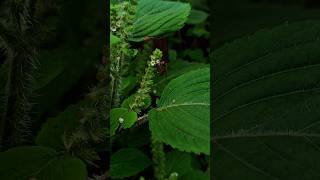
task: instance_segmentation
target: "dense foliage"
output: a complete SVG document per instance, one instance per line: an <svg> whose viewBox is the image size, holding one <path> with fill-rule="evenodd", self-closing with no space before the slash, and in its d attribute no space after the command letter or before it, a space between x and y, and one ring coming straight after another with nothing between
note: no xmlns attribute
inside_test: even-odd
<svg viewBox="0 0 320 180"><path fill-rule="evenodd" d="M207 57L209 53L207 25L208 12L197 2L184 2L149 0L129 1L112 1L109 12L103 12L107 5L98 1L74 0L5 0L0 2L0 154L0 179L7 180L26 179L55 180L114 179L120 178L145 179L186 179L198 176L208 180L209 130L209 71ZM105 26L110 21L110 34L106 35ZM106 21L106 14L111 16Z"/></svg>
<svg viewBox="0 0 320 180"><path fill-rule="evenodd" d="M103 28L105 17L102 7L106 5L92 1L78 1L71 0L66 2L58 0L5 0L0 2L0 87L0 146L1 150L0 157L0 179L6 180L29 179L58 180L77 179L82 180L95 174L104 174L106 167L106 156L107 142L106 138L108 109L107 98L107 67L103 61L103 45L106 41Z"/></svg>
<svg viewBox="0 0 320 180"><path fill-rule="evenodd" d="M210 95L209 91L210 85L210 69L208 65L208 33L206 29L208 15L204 9L195 9L196 5L185 2L180 2L156 0L139 0L137 1L116 1L111 4L110 14L111 20L110 26L111 36L111 73L112 105L110 121L111 151L111 162L109 171L111 178L146 179L169 180L194 178L209 179L210 130Z"/></svg>

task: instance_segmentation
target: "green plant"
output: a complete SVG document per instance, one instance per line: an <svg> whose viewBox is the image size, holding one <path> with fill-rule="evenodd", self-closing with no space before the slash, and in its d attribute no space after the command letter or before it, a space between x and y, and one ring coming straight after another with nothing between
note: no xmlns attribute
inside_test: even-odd
<svg viewBox="0 0 320 180"><path fill-rule="evenodd" d="M71 1L62 5L60 1L39 1L9 0L0 2L0 43L1 47L0 70L0 155L0 179L9 180L23 179L82 180L94 175L90 169L97 168L104 172L99 161L108 146L106 139L108 131L107 125L108 111L108 88L107 83L109 70L105 63L100 63L100 55L103 45L100 30L92 32L92 24L96 25L100 18L97 14L92 15L91 9L85 10L87 5L80 2ZM95 21L88 21L89 16L94 16ZM94 8L98 5L93 2L89 5ZM86 94L76 98L73 94ZM86 87L84 88L78 85L78 81ZM97 71L93 66L98 66ZM91 80L95 83L87 83ZM88 22L93 22L89 26ZM84 37L83 33L88 33Z"/></svg>
<svg viewBox="0 0 320 180"><path fill-rule="evenodd" d="M205 26L208 14L200 10L196 10L188 3L157 0L121 1L112 1L110 9L110 20L106 20L102 7L107 7L101 1L55 0L5 0L0 2L0 146L0 180L29 179L47 180L122 179L162 179L174 180L195 177L202 179L209 179L208 169L209 141L209 82L208 49L201 46L198 42L199 38L208 42ZM106 21L110 22L109 45L105 40L104 26ZM198 34L185 32L194 28L202 32ZM201 59L194 58L198 54L202 55ZM196 53L189 50L197 47ZM110 166L108 160L110 154L111 159ZM180 160L185 165L180 166Z"/></svg>
<svg viewBox="0 0 320 180"><path fill-rule="evenodd" d="M319 161L316 160L319 155L319 77L319 64L320 54L319 50L320 24L319 20L287 23L271 29L260 30L252 35L238 39L214 51L213 55L215 70L213 76L213 89L214 93L213 100L213 127L213 153L216 157L213 163L215 170L214 178L221 179L231 179L236 176L241 179L290 179L295 180L302 179L309 180L319 178ZM235 171L228 171L231 167Z"/></svg>
<svg viewBox="0 0 320 180"><path fill-rule="evenodd" d="M208 65L194 62L188 62L177 58L178 54L171 47L169 52L165 48L175 41L175 32L183 28L185 22L193 25L203 23L208 16L205 12L199 10L190 15L191 7L188 3L152 0L141 0L137 2L124 1L111 4L111 69L112 105L110 121L111 151L110 177L114 179L123 178L133 178L166 180L185 179L186 175L198 169L201 179L209 179L209 175L203 172L196 167L191 167L191 159L208 168L208 162L202 163L198 162L201 158L200 154L208 156L210 152L210 141L209 112L210 106L209 99L209 90L210 74ZM180 171L178 163L179 159L172 159L167 157L172 151L178 156L182 155L189 158L185 164L189 169ZM131 136L136 136L131 140L142 141L142 136L147 139L145 143L141 142L131 150L127 151L128 145L125 140ZM164 44L160 38L169 39L169 44ZM142 172L147 172L152 168L151 175L146 175ZM137 43L144 48L136 48ZM122 19L122 14L129 18ZM139 159L131 159L144 155ZM203 56L206 55L200 50ZM163 76L162 71L166 71ZM206 63L205 59L202 63Z"/></svg>

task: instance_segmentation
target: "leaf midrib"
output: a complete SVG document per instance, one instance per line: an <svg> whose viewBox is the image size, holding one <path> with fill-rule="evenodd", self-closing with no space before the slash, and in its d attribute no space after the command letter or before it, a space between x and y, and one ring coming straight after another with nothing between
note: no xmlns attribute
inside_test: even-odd
<svg viewBox="0 0 320 180"><path fill-rule="evenodd" d="M312 138L320 138L320 134L316 133L300 133L299 131L295 132L281 131L277 132L265 133L253 133L239 134L225 135L221 136L217 136L213 135L213 139L216 140L236 139L247 138L251 138L268 137L276 137L283 136L299 138L311 137Z"/></svg>
<svg viewBox="0 0 320 180"><path fill-rule="evenodd" d="M272 99L279 98L287 96L295 95L297 94L311 92L316 92L320 91L320 87L315 88L304 89L289 91L284 93L280 93L275 95L269 96L263 98L259 98L257 99L244 104L236 106L236 107L224 113L211 122L212 124L217 121L224 118L226 116L232 113L247 107L251 105L252 105L267 101Z"/></svg>
<svg viewBox="0 0 320 180"><path fill-rule="evenodd" d="M158 111L165 111L169 109L170 108L184 106L210 106L210 104L208 103L182 103L178 104L175 104L166 106L162 106L162 107L155 109Z"/></svg>

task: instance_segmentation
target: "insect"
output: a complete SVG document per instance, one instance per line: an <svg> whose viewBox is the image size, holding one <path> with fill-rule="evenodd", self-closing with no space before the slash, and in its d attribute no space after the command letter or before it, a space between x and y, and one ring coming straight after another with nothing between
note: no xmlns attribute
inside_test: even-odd
<svg viewBox="0 0 320 180"><path fill-rule="evenodd" d="M167 63L168 65L167 61L161 60L159 64L158 62L157 66L156 64L157 70L160 74L161 75L165 74L167 71L167 65L168 67Z"/></svg>
<svg viewBox="0 0 320 180"><path fill-rule="evenodd" d="M163 55L162 60L161 58L160 64L159 62L156 66L157 68L157 72L158 71L160 75L164 75L167 71L168 63L168 43L166 38L161 38L159 39L155 39L154 42L154 47L160 49L162 51Z"/></svg>
<svg viewBox="0 0 320 180"><path fill-rule="evenodd" d="M161 38L149 37L148 36L144 37L144 39L145 42L152 41L153 43L154 49L160 49L162 51L163 55L163 56L160 62L156 65L157 71L158 71L160 75L164 75L167 71L168 63L168 43L166 38Z"/></svg>

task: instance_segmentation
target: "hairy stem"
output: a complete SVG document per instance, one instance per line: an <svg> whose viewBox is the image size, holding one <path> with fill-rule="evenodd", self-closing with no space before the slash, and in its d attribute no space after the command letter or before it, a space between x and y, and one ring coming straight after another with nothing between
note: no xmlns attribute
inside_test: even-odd
<svg viewBox="0 0 320 180"><path fill-rule="evenodd" d="M158 180L164 180L165 178L166 173L165 168L165 154L163 150L163 144L161 141L155 140L152 136L151 138L151 149L153 164L154 173L154 177Z"/></svg>
<svg viewBox="0 0 320 180"><path fill-rule="evenodd" d="M1 125L2 129L0 130L1 146L1 150L20 145L25 145L31 140L30 135L31 130L30 130L32 123L31 124L30 113L31 105L30 100L32 96L33 75L36 69L36 62L35 58L36 54L35 48L28 37L27 31L30 30L32 20L28 13L29 1L12 1L10 4L10 10L8 13L8 24L0 24L0 35L1 39L5 45L6 51L8 56L5 63L7 67L5 91L2 99L4 104L1 115Z"/></svg>

